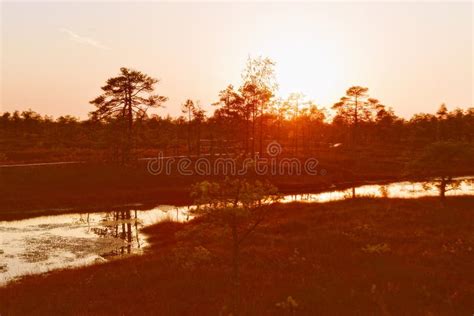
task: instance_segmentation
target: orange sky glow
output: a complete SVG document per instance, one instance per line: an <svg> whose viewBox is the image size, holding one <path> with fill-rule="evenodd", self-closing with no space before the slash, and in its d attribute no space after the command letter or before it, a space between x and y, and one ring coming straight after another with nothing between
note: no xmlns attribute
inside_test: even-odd
<svg viewBox="0 0 474 316"><path fill-rule="evenodd" d="M230 84L238 86L241 80L241 72L248 56L266 55L275 61L279 87L278 96L284 97L293 92L301 92L321 106L328 108L340 98L350 85L369 86L369 94L394 109L396 114L405 117L421 112L435 112L441 103L446 103L449 109L473 107L473 3L388 2L382 3L228 3L162 3L158 2L130 3L125 2L31 3L1 2L1 96L0 111L24 110L30 108L42 114L57 116L69 114L83 118L94 108L87 102L97 96L106 79L117 74L121 66L135 68L161 80L156 92L169 97L166 107L157 111L161 115L180 116L180 105L187 99L199 100L208 113L214 112L211 104L218 100L218 92Z"/></svg>

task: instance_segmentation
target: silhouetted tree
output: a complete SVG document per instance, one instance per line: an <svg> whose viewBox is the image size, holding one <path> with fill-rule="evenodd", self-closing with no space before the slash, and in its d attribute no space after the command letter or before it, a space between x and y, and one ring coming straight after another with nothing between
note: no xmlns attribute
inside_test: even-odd
<svg viewBox="0 0 474 316"><path fill-rule="evenodd" d="M193 112L193 123L195 124L196 128L195 135L196 133L196 148L198 157L201 153L201 126L202 124L205 120L205 112L200 106L198 102L194 107Z"/></svg>
<svg viewBox="0 0 474 316"><path fill-rule="evenodd" d="M221 183L205 181L195 184L192 189L192 195L195 199L195 203L198 207L192 212L198 216L204 216L212 222L220 226L224 225L231 230L232 242L232 266L233 300L232 312L234 316L239 314L240 298L240 252L242 244L264 219L267 212L269 203L276 200L277 189L271 184L258 181L250 182L244 179L227 179Z"/></svg>
<svg viewBox="0 0 474 316"><path fill-rule="evenodd" d="M369 122L372 120L372 116L379 103L377 99L368 98L368 88L359 86L352 86L346 91L346 95L341 98L339 102L333 105L333 109L337 110L337 114L334 119L334 123L339 121L346 125L352 126L352 141L356 148L359 144L359 128L360 122ZM354 178L358 171L360 160L360 153L356 152L353 156L353 161L352 172ZM352 187L352 197L355 198L355 187Z"/></svg>
<svg viewBox="0 0 474 316"><path fill-rule="evenodd" d="M426 186L435 185L439 192L440 199L444 200L447 191L457 188L460 184L454 177L462 175L468 164L472 162L474 157L472 147L465 143L445 142L439 142L428 145L418 158L409 165L409 175L429 181Z"/></svg>
<svg viewBox="0 0 474 316"><path fill-rule="evenodd" d="M191 155L192 150L191 143L191 126L192 116L195 109L195 106L193 101L189 99L182 105L182 113L186 114L187 116L188 127L187 130L187 137L188 155Z"/></svg>
<svg viewBox="0 0 474 316"><path fill-rule="evenodd" d="M339 102L338 102L333 105L333 109L337 110L337 114L335 120L340 120L345 124L354 126L352 134L354 143L357 144L359 123L362 121L370 121L372 118L372 114L378 104L378 100L374 99L368 98L368 88L359 86L352 86L346 92L346 96L342 97Z"/></svg>
<svg viewBox="0 0 474 316"><path fill-rule="evenodd" d="M246 67L242 75L243 83L240 89L240 92L244 99L247 110L251 113L252 123L252 157L255 153L256 121L259 117L259 152L262 153L263 149L264 125L264 114L269 104L270 99L274 96L274 93L278 87L276 83L274 70L275 62L268 58L258 57L256 58L249 58L247 62Z"/></svg>
<svg viewBox="0 0 474 316"><path fill-rule="evenodd" d="M98 108L91 113L91 117L98 119L109 118L118 118L125 124L126 128L127 141L125 143L123 160L128 160L132 144L132 131L134 119L138 117L142 117L146 116L148 108L153 107L158 107L167 100L167 97L151 94L154 90L154 85L158 83L158 80L138 71L126 68L121 68L119 76L108 79L105 86L101 88L105 93L89 102Z"/></svg>
<svg viewBox="0 0 474 316"><path fill-rule="evenodd" d="M289 106L285 99L279 98L273 101L271 105L271 109L270 111L273 115L275 117L276 129L275 134L275 138L278 142L282 143L283 133L283 126L289 115Z"/></svg>
<svg viewBox="0 0 474 316"><path fill-rule="evenodd" d="M286 101L286 106L288 107L292 117L293 123L293 136L294 148L294 152L297 156L298 152L299 129L298 119L300 116L300 107L301 107L303 103L304 95L301 93L291 93L288 97Z"/></svg>
<svg viewBox="0 0 474 316"><path fill-rule="evenodd" d="M227 139L234 137L239 138L246 154L249 150L250 120L251 114L250 108L246 104L243 97L240 92L235 90L233 86L229 85L227 88L219 92L219 101L213 104L222 106L214 112L214 117L216 124L218 124L222 135L223 131L226 135ZM240 133L242 129L244 129L244 134Z"/></svg>
<svg viewBox="0 0 474 316"><path fill-rule="evenodd" d="M436 131L436 140L439 141L446 140L444 128L445 126L445 122L448 118L448 110L445 104L444 103L440 105L440 107L436 113L437 118Z"/></svg>

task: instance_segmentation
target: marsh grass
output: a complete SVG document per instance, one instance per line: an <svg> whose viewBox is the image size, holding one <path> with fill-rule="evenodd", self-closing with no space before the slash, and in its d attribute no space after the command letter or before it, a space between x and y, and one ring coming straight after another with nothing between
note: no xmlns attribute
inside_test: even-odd
<svg viewBox="0 0 474 316"><path fill-rule="evenodd" d="M368 314L413 315L469 315L474 309L474 275L471 264L474 260L474 227L474 197L448 197L444 208L435 197L408 200L361 198L322 204L291 203L274 205L269 218L242 247L242 315L278 315L282 314L313 315L364 315ZM53 314L117 314L126 315L149 314L172 315L189 314L204 315L225 314L229 311L231 290L229 278L231 272L230 251L228 235L224 228L212 226L199 218L187 223L168 221L145 229L151 245L144 255L90 267L49 273L46 277L32 276L0 289L0 311L2 315Z"/></svg>

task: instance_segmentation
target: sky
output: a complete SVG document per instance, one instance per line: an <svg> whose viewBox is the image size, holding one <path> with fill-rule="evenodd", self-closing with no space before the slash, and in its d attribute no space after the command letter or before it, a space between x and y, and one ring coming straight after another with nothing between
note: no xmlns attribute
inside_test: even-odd
<svg viewBox="0 0 474 316"><path fill-rule="evenodd" d="M321 106L330 107L353 85L369 86L369 94L394 109L396 114L405 117L422 112L434 113L441 103L447 103L448 109L473 107L473 2L455 3L421 2L315 3L229 2L182 3L158 2L78 2L74 3L48 2L1 2L1 91L0 112L31 109L55 117L68 114L84 118L95 108L88 102L100 94L106 79L118 74L120 67L134 68L160 80L155 92L170 98L157 113L161 115L179 116L181 104L187 99L199 100L208 113L212 113L220 91L230 84L240 86L242 71L249 56L267 56L276 62L276 74L279 85L278 96L284 97L293 92L301 92Z"/></svg>

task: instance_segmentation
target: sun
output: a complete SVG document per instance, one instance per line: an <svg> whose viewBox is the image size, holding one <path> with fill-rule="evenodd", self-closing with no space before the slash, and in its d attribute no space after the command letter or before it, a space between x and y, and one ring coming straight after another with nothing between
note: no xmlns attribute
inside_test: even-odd
<svg viewBox="0 0 474 316"><path fill-rule="evenodd" d="M301 92L309 99L314 100L318 105L325 106L329 106L336 102L345 90L344 73L347 69L345 60L342 57L337 46L325 46L321 44L295 40L291 45L283 44L279 41L269 44L265 51L265 55L269 56L276 61L276 75L279 87L279 95L285 97L294 92Z"/></svg>

